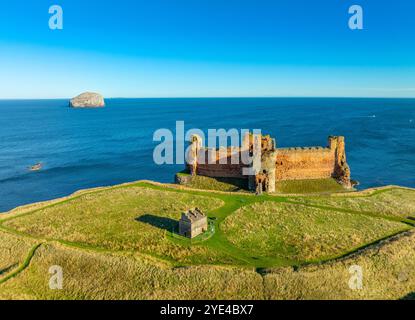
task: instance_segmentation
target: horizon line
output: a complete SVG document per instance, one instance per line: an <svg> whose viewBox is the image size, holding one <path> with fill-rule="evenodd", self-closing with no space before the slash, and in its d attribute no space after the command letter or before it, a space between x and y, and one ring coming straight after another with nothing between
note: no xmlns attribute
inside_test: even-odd
<svg viewBox="0 0 415 320"><path fill-rule="evenodd" d="M415 97L400 97L386 96L380 97L374 96L204 96L194 97L190 96L166 97L162 97L151 96L147 97L103 97L107 100L114 99L176 99L409 99L407 100L415 99ZM62 97L57 98L0 98L0 101L12 101L43 100L72 100L73 98Z"/></svg>

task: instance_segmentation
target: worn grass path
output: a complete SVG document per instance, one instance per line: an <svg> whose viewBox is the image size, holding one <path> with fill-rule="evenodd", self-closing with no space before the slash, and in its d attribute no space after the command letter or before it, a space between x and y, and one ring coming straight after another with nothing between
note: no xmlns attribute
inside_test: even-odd
<svg viewBox="0 0 415 320"><path fill-rule="evenodd" d="M39 243L32 247L22 264L21 264L15 269L11 271L4 276L0 278L0 285L5 282L15 277L29 266L31 261L37 250L37 249L43 244Z"/></svg>

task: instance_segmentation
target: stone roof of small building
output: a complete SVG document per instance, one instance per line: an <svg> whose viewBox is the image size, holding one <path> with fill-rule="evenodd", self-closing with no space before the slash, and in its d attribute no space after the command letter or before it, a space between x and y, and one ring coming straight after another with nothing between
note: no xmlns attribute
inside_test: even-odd
<svg viewBox="0 0 415 320"><path fill-rule="evenodd" d="M200 209L196 208L183 213L182 218L183 221L185 217L188 220L192 222L195 222L203 219L207 217L206 216Z"/></svg>

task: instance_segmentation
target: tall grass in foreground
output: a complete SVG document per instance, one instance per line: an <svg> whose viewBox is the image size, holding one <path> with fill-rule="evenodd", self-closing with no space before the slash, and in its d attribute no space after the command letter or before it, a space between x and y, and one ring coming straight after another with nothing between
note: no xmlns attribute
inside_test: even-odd
<svg viewBox="0 0 415 320"><path fill-rule="evenodd" d="M251 196L239 193L227 194L189 190L170 189L166 186L141 183L79 194L64 201L34 206L4 217L0 223L0 263L7 281L0 282L0 299L270 299L394 299L411 296L415 290L415 235L414 231L381 245L372 242L412 227L400 222L414 206L413 190L392 188L373 193L302 197ZM216 232L206 241L193 245L188 241L169 236L168 229L178 222L181 211L197 205L215 218ZM64 274L64 290L49 290L49 268L53 265L62 266ZM362 290L352 291L348 285L350 265L360 265L363 270L364 284ZM341 260L333 258L372 243L368 250ZM313 266L299 267L293 258L319 262ZM291 266L276 268L280 256L287 257ZM332 262L321 264L321 259L330 258ZM264 270L263 266L275 266Z"/></svg>
<svg viewBox="0 0 415 320"><path fill-rule="evenodd" d="M26 238L22 238L2 231L0 231L0 279L12 270L16 268L23 262L32 246L37 242Z"/></svg>
<svg viewBox="0 0 415 320"><path fill-rule="evenodd" d="M275 269L265 276L265 283L266 297L270 299L402 299L415 292L415 233L412 232L410 236L402 237L383 246L371 248L360 255L356 255L347 259L318 266L306 267L294 272L291 268ZM361 266L363 273L363 286L361 290L351 290L348 284L351 276L349 269L353 265Z"/></svg>
<svg viewBox="0 0 415 320"><path fill-rule="evenodd" d="M379 247L370 249L359 255L322 265L301 268L295 271L288 267L268 270L263 276L253 270L229 267L201 266L173 269L167 264L139 256L91 252L54 245L43 245L36 253L29 267L16 277L0 286L0 299L186 299L398 299L406 297L415 291L415 233ZM48 271L50 265L61 265L64 271L64 290L50 290L48 284L50 275ZM351 290L348 285L350 277L349 268L353 265L360 265L363 270L363 290Z"/></svg>

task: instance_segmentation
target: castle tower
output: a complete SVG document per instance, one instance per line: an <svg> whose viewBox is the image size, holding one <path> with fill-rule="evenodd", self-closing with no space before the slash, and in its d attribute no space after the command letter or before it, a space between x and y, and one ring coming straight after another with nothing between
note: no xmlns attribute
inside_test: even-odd
<svg viewBox="0 0 415 320"><path fill-rule="evenodd" d="M342 136L329 136L329 147L334 153L335 158L335 162L333 174L333 177L346 187L350 188L352 187L351 180L351 174L349 166L347 163L345 148L345 138Z"/></svg>
<svg viewBox="0 0 415 320"><path fill-rule="evenodd" d="M269 136L264 136L260 134L249 134L244 137L244 146L249 145L249 150L253 159L252 167L253 175L249 176L249 188L251 191L255 191L259 194L263 192L275 192L276 174L276 167L275 163L276 157L276 141Z"/></svg>
<svg viewBox="0 0 415 320"><path fill-rule="evenodd" d="M190 171L191 175L197 175L197 169L199 157L199 153L202 147L202 138L198 135L194 134L191 138L191 144L187 157L187 161Z"/></svg>
<svg viewBox="0 0 415 320"><path fill-rule="evenodd" d="M277 150L275 149L272 150L268 150L263 152L261 159L261 173L266 175L266 181L265 192L269 192L271 193L276 191L276 163L275 165L276 159Z"/></svg>

